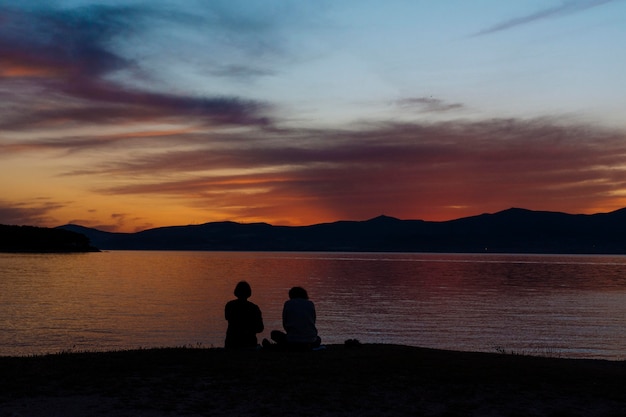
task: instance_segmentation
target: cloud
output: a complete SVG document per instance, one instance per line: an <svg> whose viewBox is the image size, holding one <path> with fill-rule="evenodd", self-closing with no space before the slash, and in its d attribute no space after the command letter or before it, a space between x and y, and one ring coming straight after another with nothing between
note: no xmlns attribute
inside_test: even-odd
<svg viewBox="0 0 626 417"><path fill-rule="evenodd" d="M556 207L585 211L589 202L608 201L626 186L626 170L622 162L626 156L625 133L588 126L564 123L549 119L495 119L474 122L460 121L428 124L408 123L383 123L352 130L284 130L281 140L240 142L245 138L233 138L238 146L201 147L191 150L173 150L147 154L128 160L93 168L91 174L104 175L112 179L109 186L98 191L110 195L157 195L189 201L192 205L229 208L231 213L286 212L332 212L336 218L372 217L383 212L400 217L413 217L421 205L433 207L425 216L454 218L459 212L451 206L466 207L469 212L485 206L498 210L514 205L536 209ZM115 178L143 178L133 183L116 183ZM175 172L179 179L171 180Z"/></svg>
<svg viewBox="0 0 626 417"><path fill-rule="evenodd" d="M540 10L536 12L505 21L475 33L474 36L486 35L510 29L537 21L565 16L599 6L619 0L563 0L560 5Z"/></svg>
<svg viewBox="0 0 626 417"><path fill-rule="evenodd" d="M167 94L133 91L104 83L99 85L89 82L84 84L76 83L67 87L59 88L55 93L60 96L65 95L65 101L48 108L32 109L15 114L7 120L0 120L0 127L9 130L22 130L30 128L45 128L74 127L89 124L101 125L115 123L143 123L153 121L162 123L189 122L199 125L257 125L264 126L272 123L271 118L262 114L272 108L266 103L233 97L214 97L202 98L179 96ZM37 102L22 103L24 107L29 107Z"/></svg>
<svg viewBox="0 0 626 417"><path fill-rule="evenodd" d="M16 203L0 200L0 224L11 225L53 224L56 220L50 213L67 205L67 203L56 202L45 199L40 199L30 202Z"/></svg>
<svg viewBox="0 0 626 417"><path fill-rule="evenodd" d="M154 227L154 223L148 222L143 218L132 216L125 213L113 213L104 218L110 221L102 223L102 219L97 219L96 217L100 210L92 209L87 211L88 213L94 215L94 217L88 218L73 218L67 221L66 224L74 224L97 229L103 231L116 232L122 230L130 230L133 232L137 232Z"/></svg>
<svg viewBox="0 0 626 417"><path fill-rule="evenodd" d="M66 175L86 186L93 197L111 199L138 196L200 212L212 211L212 220L264 221L271 219L274 224L304 224L341 219L367 219L383 213L401 218L440 220L500 210L513 206L578 213L594 211L598 208L623 206L626 183L626 132L557 119L539 118L535 119L516 119L460 120L432 123L379 122L356 125L351 129L256 129L224 131L219 134L178 131L145 131L94 138L41 141L32 143L33 149L20 150L25 153L50 149L93 154L94 149L110 158L66 164ZM48 202L14 206L4 205L4 219L23 219L23 224L43 224L33 220L47 218L56 206ZM95 214L87 224L108 230L120 230L140 223L147 225L144 213L136 213L126 206L123 213L104 221ZM55 224L49 217L45 224Z"/></svg>
<svg viewBox="0 0 626 417"><path fill-rule="evenodd" d="M121 71L137 71L137 64L116 51L120 38L133 32L140 24L144 11L126 7L121 8L97 6L86 8L63 10L24 11L17 9L0 9L3 24L0 29L0 90L4 103L0 105L4 110L0 116L0 129L17 130L93 124L126 123L160 120L191 120L195 123L215 125L267 125L271 120L264 114L271 109L267 103L228 96L196 96L141 90L115 80Z"/></svg>
<svg viewBox="0 0 626 417"><path fill-rule="evenodd" d="M393 103L397 106L404 109L414 109L420 112L426 113L433 112L444 112L463 109L465 106L460 103L448 103L440 99L429 97L418 97L416 98L408 98L397 100Z"/></svg>
<svg viewBox="0 0 626 417"><path fill-rule="evenodd" d="M116 8L100 6L66 11L56 11L51 9L37 10L25 10L5 8L0 9L3 23L0 30L0 59L3 69L19 67L25 69L24 75L17 72L16 76L50 75L63 78L70 77L96 77L121 68L130 63L107 48L107 44L117 37L128 33L131 27L130 22L137 11L129 8Z"/></svg>
<svg viewBox="0 0 626 417"><path fill-rule="evenodd" d="M275 71L247 65L239 65L234 64L230 65L218 65L208 71L212 75L220 77L224 77L245 79L249 79L264 76L272 76L276 74Z"/></svg>

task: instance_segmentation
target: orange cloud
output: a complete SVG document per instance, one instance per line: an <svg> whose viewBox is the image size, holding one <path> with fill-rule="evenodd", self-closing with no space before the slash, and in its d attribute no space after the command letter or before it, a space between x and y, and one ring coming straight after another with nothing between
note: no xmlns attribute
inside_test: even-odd
<svg viewBox="0 0 626 417"><path fill-rule="evenodd" d="M404 218L442 220L515 206L559 211L588 212L597 208L616 209L622 201L613 194L626 188L626 169L622 163L626 154L623 133L575 125L543 120L499 120L430 124L384 124L351 131L275 131L268 142L260 139L267 133L257 132L257 137L233 135L220 141L203 140L196 133L190 138L177 138L183 143L196 146L191 150L164 149L85 170L81 175L105 175L112 180L97 192L112 196L139 195L179 200L180 204L222 214L220 220L265 221L283 224L304 224L341 219L364 219L383 214ZM292 145L294 136L307 135L299 147ZM114 179L135 178L132 182Z"/></svg>
<svg viewBox="0 0 626 417"><path fill-rule="evenodd" d="M276 130L252 129L214 134L182 129L131 132L102 136L30 141L31 149L22 149L22 154L50 149L71 153L74 161L65 173L63 183L83 187L102 211L90 220L93 224L106 213L125 213L124 222L99 222L112 230L132 230L146 224L157 226L227 220L302 225L340 220L363 220L383 214L405 219L445 220L501 210L514 206L532 209L581 213L609 211L623 207L626 193L626 133L548 119L520 120L501 120L461 121L428 124L388 123L364 125L351 130ZM92 159L94 149L109 158ZM55 213L70 212L66 207L55 207Z"/></svg>

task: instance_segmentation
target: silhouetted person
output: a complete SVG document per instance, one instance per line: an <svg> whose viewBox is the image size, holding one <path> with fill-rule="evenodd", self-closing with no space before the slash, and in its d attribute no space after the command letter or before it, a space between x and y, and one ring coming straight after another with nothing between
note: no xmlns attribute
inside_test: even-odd
<svg viewBox="0 0 626 417"><path fill-rule="evenodd" d="M271 337L279 346L283 346L292 349L309 349L319 347L321 343L321 339L318 335L316 327L316 313L314 305L308 298L308 295L305 289L300 287L292 287L289 292L289 300L284 303L282 315L283 326L286 333L277 330L271 331Z"/></svg>
<svg viewBox="0 0 626 417"><path fill-rule="evenodd" d="M225 348L253 348L257 346L257 339L256 334L262 332L264 328L261 311L257 305L247 300L252 294L250 285L246 281L241 281L235 286L234 295L238 298L228 302L225 307L225 317L228 322L225 344Z"/></svg>

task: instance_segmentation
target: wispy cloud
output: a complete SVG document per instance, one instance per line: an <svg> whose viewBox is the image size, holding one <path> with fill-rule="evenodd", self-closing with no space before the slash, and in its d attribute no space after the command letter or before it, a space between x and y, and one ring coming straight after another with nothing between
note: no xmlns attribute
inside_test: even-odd
<svg viewBox="0 0 626 417"><path fill-rule="evenodd" d="M271 129L255 128L242 132L238 130L216 134L191 131L141 131L116 135L31 141L27 147L15 149L5 144L0 152L19 152L22 157L47 150L89 156L95 150L112 158L91 159L67 165L64 178L85 179L91 195L123 200L137 196L158 201L172 201L191 209L210 209L225 215L221 219L252 221L270 218L277 224L309 224L320 220L365 219L383 213L403 218L445 219L498 210L513 206L572 212L583 212L616 204L616 198L626 187L626 171L623 167L626 150L626 132L546 118L536 119L493 119L473 121L460 120L435 123L369 123L346 129ZM57 207L47 201L37 205L0 205L5 222L25 219L19 223L34 223L29 220L49 218ZM131 224L149 224L136 213L130 212L96 224L108 230L119 230ZM82 224L96 225L95 220L83 219Z"/></svg>
<svg viewBox="0 0 626 417"><path fill-rule="evenodd" d="M56 210L64 207L70 203L64 202L57 202L46 199L37 199L33 201L16 203L7 201L0 199L0 224L19 225L50 224L56 221L52 213Z"/></svg>
<svg viewBox="0 0 626 417"><path fill-rule="evenodd" d="M332 212L338 219L359 216L363 219L383 212L405 218L416 212L421 203L427 200L438 216L456 217L451 204L468 208L489 206L496 210L518 204L526 207L531 200L533 208L567 206L571 210L585 210L590 201L608 200L612 194L626 187L626 170L617 168L626 156L625 134L581 125L566 124L547 119L522 120L498 119L475 122L460 121L432 124L390 123L353 130L330 130L284 131L282 139L272 146L264 142L246 142L244 137L232 137L238 146L177 151L173 150L150 154L112 164L93 167L89 175L104 175L112 179L110 187L98 191L111 195L151 194L186 199L192 204L228 208L241 217L260 212L288 215L288 211L306 213L314 208L319 213ZM114 178L145 178L130 184L117 184ZM177 180L170 179L173 173L184 174Z"/></svg>
<svg viewBox="0 0 626 417"><path fill-rule="evenodd" d="M219 77L227 77L245 79L268 76L272 76L276 74L274 70L265 69L249 65L234 65L216 66L208 71L212 75Z"/></svg>
<svg viewBox="0 0 626 417"><path fill-rule="evenodd" d="M566 0L555 6L540 10L536 12L507 20L475 33L474 36L486 35L510 29L537 21L541 20L561 17L589 9L620 0Z"/></svg>
<svg viewBox="0 0 626 417"><path fill-rule="evenodd" d="M225 125L267 125L270 120L265 114L270 109L267 103L237 97L181 95L156 91L140 90L114 80L117 73L124 70L136 70L135 63L116 52L111 46L115 40L133 30L133 15L140 14L136 9L96 6L85 9L71 10L24 11L17 9L2 9L3 24L0 29L0 94L11 99L11 107L0 116L0 128L18 130L29 128L56 127L81 123L102 124L114 122L123 123L182 118L192 119L195 123Z"/></svg>
<svg viewBox="0 0 626 417"><path fill-rule="evenodd" d="M459 110L464 108L464 105L460 103L449 103L437 98L429 97L417 97L415 98L406 98L397 100L393 103L399 107L405 109L414 109L420 112L426 113L433 112L433 113L440 112L447 112L453 110Z"/></svg>

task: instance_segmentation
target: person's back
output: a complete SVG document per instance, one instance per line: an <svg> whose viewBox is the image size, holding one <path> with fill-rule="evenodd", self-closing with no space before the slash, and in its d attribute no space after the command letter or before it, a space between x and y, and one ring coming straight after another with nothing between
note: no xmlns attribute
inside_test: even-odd
<svg viewBox="0 0 626 417"><path fill-rule="evenodd" d="M318 348L321 344L321 339L318 335L316 325L316 314L314 304L308 299L308 295L305 289L301 287L294 287L289 290L289 300L284 303L282 315L283 327L285 331L275 330L271 331L271 339L275 341L275 345L271 344L268 340L263 340L263 347L272 348L275 346L280 349L288 348L286 349L305 350L313 348Z"/></svg>
<svg viewBox="0 0 626 417"><path fill-rule="evenodd" d="M317 330L315 325L316 319L316 314L314 304L310 300L302 298L294 298L285 302L283 310L283 326L286 332L288 343L304 344L315 343L318 338Z"/></svg>
<svg viewBox="0 0 626 417"><path fill-rule="evenodd" d="M227 303L225 307L225 317L228 322L225 344L225 348L251 348L257 346L257 339L256 334L262 332L264 328L261 311L257 305L247 300L251 293L250 285L243 281L239 283L235 289L235 294L238 298Z"/></svg>

